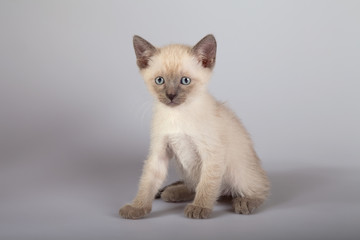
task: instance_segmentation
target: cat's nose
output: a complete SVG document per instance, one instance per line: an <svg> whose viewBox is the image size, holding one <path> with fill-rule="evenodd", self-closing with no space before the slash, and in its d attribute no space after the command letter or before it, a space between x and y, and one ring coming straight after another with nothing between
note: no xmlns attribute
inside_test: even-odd
<svg viewBox="0 0 360 240"><path fill-rule="evenodd" d="M168 93L166 93L167 98L172 101L176 96L176 94Z"/></svg>

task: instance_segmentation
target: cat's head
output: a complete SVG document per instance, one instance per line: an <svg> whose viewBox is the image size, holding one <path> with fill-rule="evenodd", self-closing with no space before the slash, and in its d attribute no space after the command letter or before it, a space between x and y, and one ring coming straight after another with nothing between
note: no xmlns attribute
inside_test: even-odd
<svg viewBox="0 0 360 240"><path fill-rule="evenodd" d="M157 48L144 39L138 36L134 36L133 41L138 66L147 86L154 97L162 103L168 106L173 107L180 105L191 100L206 90L206 85L211 76L212 70L215 64L216 52L216 41L213 35L207 35L202 39L193 47L182 45L169 45L161 48Z"/></svg>

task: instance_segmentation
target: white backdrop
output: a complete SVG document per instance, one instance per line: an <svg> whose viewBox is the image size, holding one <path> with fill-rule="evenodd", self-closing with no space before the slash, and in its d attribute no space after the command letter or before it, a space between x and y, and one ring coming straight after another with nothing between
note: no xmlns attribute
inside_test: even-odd
<svg viewBox="0 0 360 240"><path fill-rule="evenodd" d="M156 1L0 1L0 239L142 239L145 235L149 239L224 238L269 239L323 239L358 239L360 235L357 226L360 215L360 194L357 189L360 182L360 127L360 93L360 2L354 1ZM253 216L238 216L231 213L229 206L216 205L212 219L203 222L186 219L182 214L184 204L174 205L156 201L152 212L145 220L127 221L117 217L117 210L134 197L142 163L147 154L152 101L138 72L132 45L132 35L138 34L157 46L173 43L194 44L208 33L213 33L218 41L217 63L209 89L218 99L226 101L241 118L254 140L256 149L272 182L272 194L268 202ZM176 179L176 175L171 171L170 180Z"/></svg>

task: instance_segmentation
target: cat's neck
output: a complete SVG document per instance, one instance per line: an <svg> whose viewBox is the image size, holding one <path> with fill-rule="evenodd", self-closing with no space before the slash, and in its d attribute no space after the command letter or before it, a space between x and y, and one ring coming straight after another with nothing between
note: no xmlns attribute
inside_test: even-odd
<svg viewBox="0 0 360 240"><path fill-rule="evenodd" d="M172 107L167 106L160 102L156 102L154 107L152 132L156 135L173 135L182 134L191 135L195 133L197 127L204 126L204 120L216 115L217 104L215 99L208 93L199 95L198 93L194 98L188 98L185 102L178 106Z"/></svg>

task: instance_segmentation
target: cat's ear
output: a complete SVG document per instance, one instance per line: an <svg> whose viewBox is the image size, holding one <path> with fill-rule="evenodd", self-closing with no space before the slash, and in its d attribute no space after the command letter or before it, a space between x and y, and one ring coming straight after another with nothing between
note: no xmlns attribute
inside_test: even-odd
<svg viewBox="0 0 360 240"><path fill-rule="evenodd" d="M154 46L144 39L139 36L135 35L133 38L133 43L136 56L137 60L137 64L140 69L143 69L147 67L148 66L149 60L154 54L157 50Z"/></svg>
<svg viewBox="0 0 360 240"><path fill-rule="evenodd" d="M195 55L204 68L208 68L212 69L213 68L215 64L216 54L216 50L217 46L215 38L212 34L209 34L199 41L192 49L193 54Z"/></svg>

